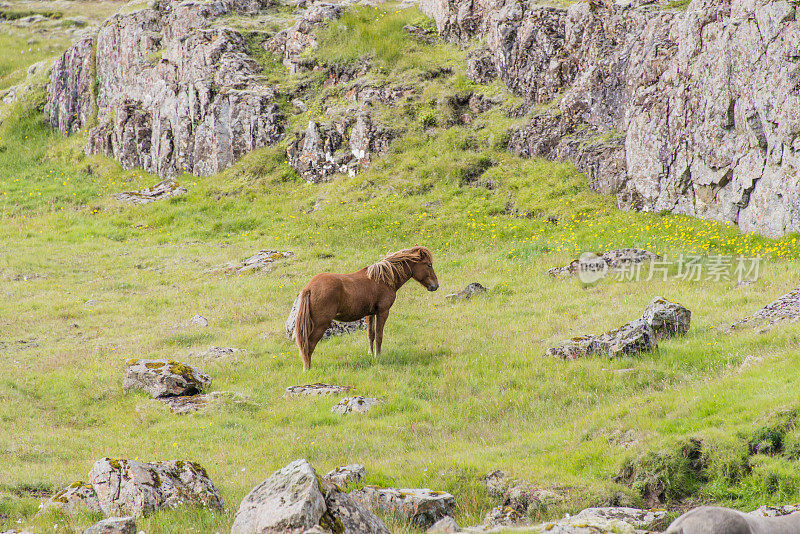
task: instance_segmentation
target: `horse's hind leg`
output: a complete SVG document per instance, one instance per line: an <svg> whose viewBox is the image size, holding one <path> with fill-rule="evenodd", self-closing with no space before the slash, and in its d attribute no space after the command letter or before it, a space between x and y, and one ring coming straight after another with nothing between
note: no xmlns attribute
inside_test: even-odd
<svg viewBox="0 0 800 534"><path fill-rule="evenodd" d="M310 369L311 361L311 356L313 353L317 344L322 338L325 332L330 325L331 321L329 321L323 325L315 325L308 339L308 354L306 356L301 353L301 358L303 359L304 371L308 371Z"/></svg>
<svg viewBox="0 0 800 534"><path fill-rule="evenodd" d="M374 356L375 326L374 315L367 315L367 327L369 347L369 354Z"/></svg>

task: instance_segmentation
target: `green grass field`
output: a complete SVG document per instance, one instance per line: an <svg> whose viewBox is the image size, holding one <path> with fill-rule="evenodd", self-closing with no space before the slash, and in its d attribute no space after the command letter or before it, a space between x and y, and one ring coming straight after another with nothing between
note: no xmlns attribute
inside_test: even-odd
<svg viewBox="0 0 800 534"><path fill-rule="evenodd" d="M420 12L386 10L381 26L391 38L375 51L377 81L401 78L420 85L423 96L410 106L375 110L384 121L403 128L389 152L364 173L313 186L298 179L283 157L283 145L256 151L225 172L212 177L180 176L188 195L135 208L118 204L110 194L156 184L160 178L82 152L83 137L63 138L41 124L42 91L14 107L0 134L0 530L24 525L36 532L81 532L94 518L34 515L46 495L86 476L94 461L105 456L144 460L191 459L204 465L225 499L225 513L180 508L138 520L138 529L149 533L226 532L242 497L277 468L304 456L321 472L346 463L364 463L369 484L449 490L457 499L459 525L477 524L493 503L479 479L494 468L569 496L562 508L541 511L541 519L604 503L646 504L647 488L665 484L670 509L705 501L743 508L800 501L800 466L798 325L727 333L726 327L798 285L800 238L793 234L774 241L723 224L674 215L618 212L614 199L593 193L571 165L515 158L504 149L504 132L515 123L505 113L519 102L497 85L479 86L464 78L463 52L445 45L423 45L401 37L403 24L420 21ZM402 289L387 324L382 357L368 357L365 333L333 339L318 346L310 373L304 374L294 344L283 335L283 324L297 292L315 273L353 271L378 259L384 253L415 244L431 247L441 289L432 294L412 282ZM759 282L740 288L731 280L602 281L593 286L546 276L546 269L565 264L584 251L639 246L674 258L681 254L764 256ZM688 336L662 342L658 351L634 358L557 361L544 355L546 349L571 336L608 330L639 316L646 303L658 295L685 305L694 312ZM145 395L121 393L123 362L136 357L167 357L196 365L214 377L212 390L243 393L252 403L179 417ZM286 386L318 381L353 386L357 394L380 397L382 404L365 415L341 417L329 412L336 399L281 399ZM437 97L451 91L477 91L503 101L471 125L450 125ZM244 259L261 249L292 250L295 255L269 272L232 276L212 272L219 265ZM371 19L361 10L336 22L357 29L363 50L382 35L366 28ZM323 40L319 57L340 61L359 59L335 42L342 29L334 26ZM491 290L466 302L446 303L444 296L476 280ZM231 361L206 361L199 355L212 345L247 349ZM342 95L320 90L306 95L311 115ZM425 71L442 62L454 69L449 79L426 79ZM466 184L465 173L489 160L481 185ZM209 327L174 328L197 312L209 319ZM700 439L700 467L686 453L689 439ZM316 74L276 79L284 87L297 87ZM290 117L290 129L308 122L309 114ZM739 371L748 355L764 361ZM621 447L619 435L635 435L632 446ZM408 531L389 518L395 532ZM758 446L765 438L781 446Z"/></svg>

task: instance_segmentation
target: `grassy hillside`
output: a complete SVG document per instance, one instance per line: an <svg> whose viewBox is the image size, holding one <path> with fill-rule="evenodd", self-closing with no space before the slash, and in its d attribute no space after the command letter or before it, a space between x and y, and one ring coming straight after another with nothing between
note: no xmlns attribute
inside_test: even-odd
<svg viewBox="0 0 800 534"><path fill-rule="evenodd" d="M520 103L498 85L480 86L464 78L464 52L442 44L422 45L402 32L404 23L425 23L419 11L363 8L331 25L318 56L327 61L354 61L360 58L336 36L357 32L359 50L373 50L373 80L415 84L422 95L407 106L375 109L376 116L404 132L367 172L316 186L300 181L284 159L284 145L253 152L229 170L213 177L180 176L188 195L140 207L121 206L110 194L155 184L160 178L82 152L82 134L64 139L41 124L42 90L15 106L0 128L0 512L0 530L26 524L36 532L80 532L93 518L33 517L45 495L85 476L94 461L105 456L145 460L192 459L204 465L225 499L225 513L178 509L137 521L146 533L225 532L243 495L276 469L299 457L308 458L320 472L353 461L367 466L367 483L448 490L457 498L459 524L476 524L493 504L479 478L495 468L569 495L563 507L540 512L546 518L601 502L645 505L654 487L664 486L670 508L707 500L743 508L800 500L800 466L798 325L726 333L725 327L798 285L800 238L794 234L778 240L743 234L724 224L671 215L617 212L613 199L593 193L570 165L512 157L505 149L505 132L516 123L507 113ZM387 324L383 356L368 357L365 333L330 340L317 347L311 372L304 375L295 347L283 334L283 322L299 289L316 273L353 271L376 260L382 253L417 244L430 246L442 289L433 294L412 283L402 289ZM546 276L548 267L563 265L583 251L639 246L673 258L681 254L765 256L759 281L746 287L727 280L602 281L593 286ZM633 358L564 362L545 357L545 349L571 336L608 330L634 318L655 295L685 304L694 314L686 337L664 341L657 352ZM241 392L251 404L179 417L143 394L122 395L123 362L133 357L168 357L199 366L214 378L213 391ZM318 381L353 386L358 394L380 397L382 403L364 416L331 415L332 399L282 400L284 387ZM302 93L310 112L289 117L290 131L342 99L343 88L318 89L313 72L289 78L270 57L259 58L284 95ZM446 95L473 91L496 98L500 104L468 126L451 123ZM266 273L232 276L213 272L216 266L244 259L261 249L292 250L295 256ZM476 280L491 290L469 301L446 303L444 296ZM213 362L199 357L211 344L247 349L232 360ZM208 328L177 327L197 312L210 320ZM430 78L429 71L447 66L453 74ZM477 182L468 179L476 167L486 169ZM740 371L747 356L764 359Z"/></svg>

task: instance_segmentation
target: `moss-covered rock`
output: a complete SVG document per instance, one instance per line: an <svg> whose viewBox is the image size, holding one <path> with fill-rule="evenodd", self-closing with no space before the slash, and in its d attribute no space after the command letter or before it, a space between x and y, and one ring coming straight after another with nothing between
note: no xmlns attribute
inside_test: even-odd
<svg viewBox="0 0 800 534"><path fill-rule="evenodd" d="M126 393L135 389L142 389L155 398L161 398L196 394L210 387L212 380L207 374L187 364L173 360L161 359L150 360L146 359L129 360L125 369L123 381L123 389Z"/></svg>

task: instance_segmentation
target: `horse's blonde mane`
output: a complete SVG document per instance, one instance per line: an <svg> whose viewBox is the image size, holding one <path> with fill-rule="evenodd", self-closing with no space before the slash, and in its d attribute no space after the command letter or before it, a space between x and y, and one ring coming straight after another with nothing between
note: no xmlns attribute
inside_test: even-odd
<svg viewBox="0 0 800 534"><path fill-rule="evenodd" d="M432 254L428 248L421 246L416 246L411 248L402 250L389 254L379 261L367 267L367 277L375 281L384 283L394 288L397 282L404 274L404 270L409 263L417 263L426 260L432 261Z"/></svg>

